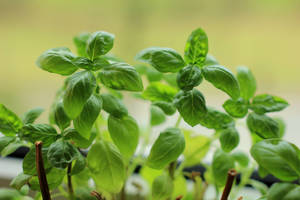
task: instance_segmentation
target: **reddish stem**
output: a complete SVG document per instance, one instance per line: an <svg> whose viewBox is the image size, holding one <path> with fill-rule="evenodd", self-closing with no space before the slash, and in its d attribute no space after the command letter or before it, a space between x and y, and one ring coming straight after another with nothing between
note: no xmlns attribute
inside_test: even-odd
<svg viewBox="0 0 300 200"><path fill-rule="evenodd" d="M37 141L35 144L36 150L36 167L39 181L41 193L43 198L43 200L51 200L51 198L48 185L45 171L44 166L42 155L42 143L41 141Z"/></svg>
<svg viewBox="0 0 300 200"><path fill-rule="evenodd" d="M106 199L102 198L102 196L97 192L96 191L92 191L91 194L93 196L97 198L97 200L104 200Z"/></svg>
<svg viewBox="0 0 300 200"><path fill-rule="evenodd" d="M179 200L183 198L183 196L181 195L177 197L176 196L176 200Z"/></svg>
<svg viewBox="0 0 300 200"><path fill-rule="evenodd" d="M237 174L236 170L234 169L232 169L228 171L227 181L222 195L221 200L228 200L228 197L230 193L235 177Z"/></svg>

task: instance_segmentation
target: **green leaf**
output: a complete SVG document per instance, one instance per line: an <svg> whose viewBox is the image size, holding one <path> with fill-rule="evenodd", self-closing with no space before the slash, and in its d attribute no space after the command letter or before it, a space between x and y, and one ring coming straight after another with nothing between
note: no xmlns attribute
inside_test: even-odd
<svg viewBox="0 0 300 200"><path fill-rule="evenodd" d="M31 175L27 175L23 173L18 174L12 181L11 180L10 187L16 188L14 189L20 190L26 183L27 185L27 183L31 177Z"/></svg>
<svg viewBox="0 0 300 200"><path fill-rule="evenodd" d="M217 130L229 127L230 126L234 125L234 120L230 116L225 113L219 111L211 107L207 107L207 111L206 114L199 119L199 123L203 126L210 129L214 129Z"/></svg>
<svg viewBox="0 0 300 200"><path fill-rule="evenodd" d="M233 127L229 127L221 131L220 140L222 150L226 152L230 152L231 151L238 146L240 140L238 131Z"/></svg>
<svg viewBox="0 0 300 200"><path fill-rule="evenodd" d="M255 112L259 114L263 114L267 112L273 112L280 111L284 109L289 105L287 101L279 97L266 94L262 94L254 97L250 106L251 109Z"/></svg>
<svg viewBox="0 0 300 200"><path fill-rule="evenodd" d="M22 166L23 168L23 173L29 175L37 175L36 164L36 150L34 146L30 149L30 150L26 155L24 158ZM48 160L47 156L48 148L44 148L43 146L42 150L42 154L44 165L45 171L48 172L52 167Z"/></svg>
<svg viewBox="0 0 300 200"><path fill-rule="evenodd" d="M199 124L200 118L204 117L206 115L207 111L205 99L201 92L194 88L193 90L187 91L181 91L175 96L174 103L180 114L183 118L185 122L192 126Z"/></svg>
<svg viewBox="0 0 300 200"><path fill-rule="evenodd" d="M253 187L261 193L261 195L266 195L268 190L269 189L267 185L259 181L252 179L250 179L249 182L251 185Z"/></svg>
<svg viewBox="0 0 300 200"><path fill-rule="evenodd" d="M191 131L184 130L183 132L184 134L186 145L189 148L185 148L184 153L185 163L184 161L185 166L190 167L188 166L193 166L200 163L201 161L205 156L210 148L210 143L211 145L210 138L207 137L202 135L197 135L190 132Z"/></svg>
<svg viewBox="0 0 300 200"><path fill-rule="evenodd" d="M164 113L162 109L157 106L151 105L150 110L150 124L153 126L159 125L166 121L166 118Z"/></svg>
<svg viewBox="0 0 300 200"><path fill-rule="evenodd" d="M277 139L267 139L269 140L264 140L253 145L250 152L252 156L257 162L261 166L274 176L284 181L292 181L300 178L300 173L300 150L294 145L290 143L283 140Z"/></svg>
<svg viewBox="0 0 300 200"><path fill-rule="evenodd" d="M75 73L71 76L68 82L66 91L65 92L63 99L64 109L69 118L73 119L77 117L81 112L86 102L89 98L93 92L96 86L96 80L92 72L88 71L83 71Z"/></svg>
<svg viewBox="0 0 300 200"><path fill-rule="evenodd" d="M101 110L102 106L102 100L100 96L96 94L93 94L88 100L84 106L84 107L81 113L80 114L73 122L75 128L84 138L89 139L90 137L92 128Z"/></svg>
<svg viewBox="0 0 300 200"><path fill-rule="evenodd" d="M87 57L86 49L87 45L87 41L89 38L91 34L89 33L82 33L78 35L73 38L73 41L75 45L77 48L77 52L79 56Z"/></svg>
<svg viewBox="0 0 300 200"><path fill-rule="evenodd" d="M128 115L128 111L124 104L123 103L120 99L110 94L101 94L101 97L103 101L103 109L108 113L116 117L120 117Z"/></svg>
<svg viewBox="0 0 300 200"><path fill-rule="evenodd" d="M139 129L136 121L133 117L129 116L125 116L121 118L113 117L115 116L110 115L108 119L108 129L111 137L114 143L118 148L123 156L128 160L129 160L134 153L137 147L139 139Z"/></svg>
<svg viewBox="0 0 300 200"><path fill-rule="evenodd" d="M241 151L236 151L231 154L235 161L237 161L239 165L243 167L247 167L250 161L249 162L249 158L247 154Z"/></svg>
<svg viewBox="0 0 300 200"><path fill-rule="evenodd" d="M22 122L17 115L7 108L2 104L0 104L0 132L7 136L12 136L16 134L22 127Z"/></svg>
<svg viewBox="0 0 300 200"><path fill-rule="evenodd" d="M22 129L22 133L24 137L24 138L33 143L34 143L37 141L41 141L43 142L43 146L48 146L54 142L59 136L56 131L51 125L45 124L26 124Z"/></svg>
<svg viewBox="0 0 300 200"><path fill-rule="evenodd" d="M64 131L64 138L72 140L72 144L73 142L75 146L86 149L87 148L91 145L97 134L96 131L91 131L91 135L89 139L87 139L83 137L74 129L71 128Z"/></svg>
<svg viewBox="0 0 300 200"><path fill-rule="evenodd" d="M278 123L279 127L279 137L282 138L284 136L286 128L286 125L283 119L279 117L273 117L274 120Z"/></svg>
<svg viewBox="0 0 300 200"><path fill-rule="evenodd" d="M44 109L39 107L32 109L28 111L24 114L23 119L22 117L23 124L27 124L34 123L37 118L42 114L43 111L44 113Z"/></svg>
<svg viewBox="0 0 300 200"><path fill-rule="evenodd" d="M143 89L143 84L140 76L136 70L135 69L135 68L125 63L114 63L110 65L103 68L98 74L98 78L106 87L111 88L117 90L138 91L142 91Z"/></svg>
<svg viewBox="0 0 300 200"><path fill-rule="evenodd" d="M101 57L96 58L92 61L87 58L83 57L77 57L73 60L73 64L79 68L96 71L100 69L110 65L110 64L105 58Z"/></svg>
<svg viewBox="0 0 300 200"><path fill-rule="evenodd" d="M147 67L146 70L146 75L150 83L151 82L159 81L163 78L163 74L155 69L151 68L152 67Z"/></svg>
<svg viewBox="0 0 300 200"><path fill-rule="evenodd" d="M158 107L167 115L172 115L176 112L176 108L173 104L173 103L166 102L162 101L158 101L151 104Z"/></svg>
<svg viewBox="0 0 300 200"><path fill-rule="evenodd" d="M55 189L62 184L64 177L67 171L55 168L52 168L50 172L46 174L48 185L50 190L54 190ZM34 176L30 179L29 184L31 189L36 191L40 191L40 186L39 181L37 176Z"/></svg>
<svg viewBox="0 0 300 200"><path fill-rule="evenodd" d="M19 148L25 145L22 142L18 141L14 141L10 143L1 151L1 156L4 157L5 157L13 153Z"/></svg>
<svg viewBox="0 0 300 200"><path fill-rule="evenodd" d="M183 152L185 148L185 143L184 136L178 128L167 128L167 129L160 133L159 137L156 140L151 149L150 155L148 156L146 164L150 167L156 169L161 169L168 165L170 163L176 160Z"/></svg>
<svg viewBox="0 0 300 200"><path fill-rule="evenodd" d="M75 57L69 49L65 47L62 47L58 48L53 48L46 51L41 54L38 58L36 62L36 65L40 68L46 71L62 75L69 75L75 72L78 68L74 65L72 61Z"/></svg>
<svg viewBox="0 0 300 200"><path fill-rule="evenodd" d="M204 65L218 65L219 63L213 55L209 54L206 55L206 61L205 59Z"/></svg>
<svg viewBox="0 0 300 200"><path fill-rule="evenodd" d="M169 198L170 197L171 197L173 191L173 187L174 187L172 179L166 174L164 174L155 178L152 185L152 199L155 200L164 200Z"/></svg>
<svg viewBox="0 0 300 200"><path fill-rule="evenodd" d="M275 183L270 189L267 194L267 199L270 200L299 200L300 198L300 186L296 184L288 183Z"/></svg>
<svg viewBox="0 0 300 200"><path fill-rule="evenodd" d="M229 170L234 168L234 159L227 153L226 153L219 149L219 150L216 151L213 156L212 167L213 176L216 184L217 184L218 187L221 187L225 185L227 177L227 174Z"/></svg>
<svg viewBox="0 0 300 200"><path fill-rule="evenodd" d="M97 200L97 198L91 195L91 191L92 191L90 188L82 187L83 186L76 188L75 194L76 198L76 200Z"/></svg>
<svg viewBox="0 0 300 200"><path fill-rule="evenodd" d="M279 136L279 126L277 122L273 119L265 115L261 115L254 113L250 113L247 118L247 125L249 130L262 138L266 139L273 138L278 138Z"/></svg>
<svg viewBox="0 0 300 200"><path fill-rule="evenodd" d="M79 152L78 155L78 157L73 167L72 166L71 175L73 175L77 174L81 172L85 169L86 165L86 160L84 156Z"/></svg>
<svg viewBox="0 0 300 200"><path fill-rule="evenodd" d="M163 83L159 82L153 82L149 84L149 85L144 91L142 94L143 97L148 100L155 102L157 101L172 102L175 95L176 95L177 91L177 89L173 87Z"/></svg>
<svg viewBox="0 0 300 200"><path fill-rule="evenodd" d="M170 85L177 88L177 73L166 73L164 74L163 75L163 80L164 80Z"/></svg>
<svg viewBox="0 0 300 200"><path fill-rule="evenodd" d="M184 60L182 58L179 53L177 53L174 49L168 48L156 47L152 47L143 50L136 55L136 60L147 63L151 65L157 70L164 73L169 72L176 72L178 71L185 66Z"/></svg>
<svg viewBox="0 0 300 200"><path fill-rule="evenodd" d="M143 165L141 169L140 174L145 181L147 181L148 184L151 188L152 186L152 184L154 180L157 176L160 176L163 172L163 170L159 170L148 167L145 165Z"/></svg>
<svg viewBox="0 0 300 200"><path fill-rule="evenodd" d="M240 87L240 89L241 97L247 100L251 99L254 95L256 91L256 82L255 78L250 70L246 67L238 67L237 70L237 79L239 83Z"/></svg>
<svg viewBox="0 0 300 200"><path fill-rule="evenodd" d="M1 153L3 149L16 139L15 137L1 136L0 139L0 153Z"/></svg>
<svg viewBox="0 0 300 200"><path fill-rule="evenodd" d="M198 67L189 65L180 70L177 76L177 84L180 89L185 90L191 90L195 87L199 85L202 81L202 73L200 69Z"/></svg>
<svg viewBox="0 0 300 200"><path fill-rule="evenodd" d="M223 91L228 94L231 98L235 100L239 98L240 94L240 89L239 84L233 73L226 68L222 66L218 65L208 65L210 66L205 66L202 71L205 79L211 83L217 88Z"/></svg>
<svg viewBox="0 0 300 200"><path fill-rule="evenodd" d="M185 53L184 57L186 62L190 64L195 64L201 66L203 66L204 61L205 63L207 52L208 54L208 39L206 34L201 28L197 28L199 29L194 30L188 38L185 48Z"/></svg>
<svg viewBox="0 0 300 200"><path fill-rule="evenodd" d="M90 59L93 60L98 57L107 53L112 49L114 41L114 35L103 31L96 31L98 32L94 32L89 38L87 42L87 49L86 51Z"/></svg>
<svg viewBox="0 0 300 200"><path fill-rule="evenodd" d="M266 177L269 173L266 169L259 165L258 168L258 173L261 178L262 178Z"/></svg>
<svg viewBox="0 0 300 200"><path fill-rule="evenodd" d="M223 107L227 113L233 117L238 118L242 118L246 116L248 112L248 103L242 98L237 99L239 100L228 99L223 105Z"/></svg>
<svg viewBox="0 0 300 200"><path fill-rule="evenodd" d="M22 196L17 190L4 188L0 188L0 199L3 200L24 200L20 198L22 198Z"/></svg>
<svg viewBox="0 0 300 200"><path fill-rule="evenodd" d="M125 177L125 168L123 160L121 155L119 151L112 143L101 140L93 145L88 154L87 159L87 163L93 174L93 178L96 184L96 186L107 192L118 193L121 189L124 183Z"/></svg>
<svg viewBox="0 0 300 200"><path fill-rule="evenodd" d="M175 177L174 184L173 182L174 187L173 191L172 198L175 199L179 196L181 196L185 197L187 194L187 182L184 176L182 175L178 175L180 176Z"/></svg>
<svg viewBox="0 0 300 200"><path fill-rule="evenodd" d="M62 131L68 127L70 126L71 119L70 121L70 119L67 115L64 109L63 102L62 100L55 105L54 114L54 121L56 125L57 123L57 125Z"/></svg>
<svg viewBox="0 0 300 200"><path fill-rule="evenodd" d="M78 158L79 153L78 151L73 145L66 141L62 140L57 140L56 142L52 143L48 150L47 157L52 166L63 169L67 167L70 163Z"/></svg>

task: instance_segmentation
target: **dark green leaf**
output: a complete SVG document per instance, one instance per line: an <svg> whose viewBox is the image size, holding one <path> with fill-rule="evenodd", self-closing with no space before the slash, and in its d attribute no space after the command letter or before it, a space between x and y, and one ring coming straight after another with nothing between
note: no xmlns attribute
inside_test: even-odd
<svg viewBox="0 0 300 200"><path fill-rule="evenodd" d="M188 38L185 48L185 55L184 57L186 62L190 64L195 64L201 66L203 66L204 61L205 63L207 52L208 54L208 39L206 34L201 28L197 28L199 29L194 30Z"/></svg>
<svg viewBox="0 0 300 200"><path fill-rule="evenodd" d="M156 169L161 169L168 165L170 163L174 161L183 153L185 146L185 141L184 136L181 132L180 129L174 128L167 128L165 131L161 132L151 149L150 155L148 156L146 164L150 167Z"/></svg>
<svg viewBox="0 0 300 200"><path fill-rule="evenodd" d="M91 60L93 60L98 57L107 53L112 49L114 41L114 35L103 31L96 31L98 32L94 32L89 38L87 42L87 53Z"/></svg>
<svg viewBox="0 0 300 200"><path fill-rule="evenodd" d="M159 71L164 73L167 72L176 72L180 70L181 68L185 66L184 60L182 58L176 51L170 48L155 47L151 47L143 50L139 53L137 54L136 59L139 61L147 63L151 65Z"/></svg>
<svg viewBox="0 0 300 200"><path fill-rule="evenodd" d="M96 80L92 72L88 71L83 71L76 73L71 76L68 82L68 85L63 99L64 109L67 115L72 119L76 118L81 112L86 102L89 98L93 92L96 86Z"/></svg>
<svg viewBox="0 0 300 200"><path fill-rule="evenodd" d="M64 131L64 138L67 139L71 139L75 146L86 149L87 148L91 145L97 134L96 131L91 130L91 135L89 139L86 139L79 134L75 129L74 129L71 128Z"/></svg>
<svg viewBox="0 0 300 200"><path fill-rule="evenodd" d="M74 175L79 173L85 169L86 165L86 160L84 156L80 153L79 152L78 156L77 160L76 160L74 165L71 171L71 175Z"/></svg>
<svg viewBox="0 0 300 200"><path fill-rule="evenodd" d="M65 112L63 104L63 101L58 102L55 106L54 115L54 121L61 130L63 130L71 125L70 124L71 121Z"/></svg>
<svg viewBox="0 0 300 200"><path fill-rule="evenodd" d="M217 88L223 91L228 94L231 98L235 100L239 98L240 94L240 91L239 84L233 73L226 68L222 66L218 65L209 65L204 67L202 73L203 71L204 78L211 83Z"/></svg>
<svg viewBox="0 0 300 200"><path fill-rule="evenodd" d="M82 33L78 35L73 38L73 41L75 45L77 48L77 52L79 56L82 56L87 57L86 49L87 45L87 41L89 38L91 34L89 33Z"/></svg>
<svg viewBox="0 0 300 200"><path fill-rule="evenodd" d="M100 188L105 191L113 193L118 193L121 189L124 183L125 177L125 168L123 160L121 155L117 148L111 143L101 140L93 145L88 154L87 159L88 166L91 170L93 174L93 178L96 184L96 186Z"/></svg>
<svg viewBox="0 0 300 200"><path fill-rule="evenodd" d="M236 151L231 154L235 161L237 161L239 165L243 167L247 167L249 163L249 158L247 154L241 151Z"/></svg>
<svg viewBox="0 0 300 200"><path fill-rule="evenodd" d="M36 164L35 159L36 161L36 150L34 146L30 149L30 150L26 155L24 158L23 163L23 173L29 175L37 175ZM48 148L42 148L42 154L44 165L45 171L48 172L52 167L49 162L47 158L47 156Z"/></svg>
<svg viewBox="0 0 300 200"><path fill-rule="evenodd" d="M228 152L232 151L232 150L238 146L240 140L239 138L239 134L237 130L233 127L230 127L221 131L220 140L221 146L223 151Z"/></svg>
<svg viewBox="0 0 300 200"><path fill-rule="evenodd" d="M273 119L265 115L261 115L254 113L250 113L247 118L247 124L248 128L251 132L256 134L261 137L265 139L272 138L278 138L279 136L279 126L277 122Z"/></svg>
<svg viewBox="0 0 300 200"><path fill-rule="evenodd" d="M52 166L63 169L67 167L72 161L77 159L79 154L78 150L71 144L69 142L62 140L57 140L56 142L52 143L48 150L47 157Z"/></svg>
<svg viewBox="0 0 300 200"><path fill-rule="evenodd" d="M1 153L3 149L16 139L15 137L1 136L0 139L0 153Z"/></svg>
<svg viewBox="0 0 300 200"><path fill-rule="evenodd" d="M142 91L143 89L143 84L140 76L136 70L135 69L135 68L125 63L114 63L110 65L105 67L98 73L98 77L99 79L106 87L118 90L137 91Z"/></svg>
<svg viewBox="0 0 300 200"><path fill-rule="evenodd" d="M75 128L84 138L89 139L90 137L92 128L101 110L102 106L102 100L100 96L96 94L93 94L88 100L84 106L84 107L81 113L80 114L73 122Z"/></svg>
<svg viewBox="0 0 300 200"><path fill-rule="evenodd" d="M207 113L199 119L199 123L203 126L210 129L214 129L217 130L229 127L230 126L234 125L234 120L230 116L225 113L219 111L211 107L207 107Z"/></svg>
<svg viewBox="0 0 300 200"><path fill-rule="evenodd" d="M153 126L159 125L166 121L166 118L164 113L162 109L156 106L152 105L151 104L150 111L150 124Z"/></svg>
<svg viewBox="0 0 300 200"><path fill-rule="evenodd" d="M266 169L261 166L258 166L258 173L261 178L265 178L269 173Z"/></svg>
<svg viewBox="0 0 300 200"><path fill-rule="evenodd" d="M18 190L20 190L26 183L27 185L27 183L31 177L31 175L27 175L23 173L18 174L12 181L11 180L10 186Z"/></svg>
<svg viewBox="0 0 300 200"><path fill-rule="evenodd" d="M240 98L237 100L228 99L223 105L223 107L227 113L233 117L238 118L242 118L246 116L248 112L248 105L246 101L242 98Z"/></svg>
<svg viewBox="0 0 300 200"><path fill-rule="evenodd" d="M173 181L166 173L155 178L152 184L152 199L155 200L164 200L170 198L172 194L174 186L173 183Z"/></svg>
<svg viewBox="0 0 300 200"><path fill-rule="evenodd" d="M129 160L134 153L137 147L139 139L139 129L137 123L133 117L129 116L125 116L121 118L113 117L115 116L110 115L108 119L108 129L111 137L114 143L118 148L123 156L127 159Z"/></svg>
<svg viewBox="0 0 300 200"><path fill-rule="evenodd" d="M234 168L234 159L227 153L226 153L219 149L219 150L216 151L213 156L212 167L213 176L216 184L217 184L217 186L221 187L225 185L227 177L227 174L229 170Z"/></svg>
<svg viewBox="0 0 300 200"><path fill-rule="evenodd" d="M7 108L2 104L0 104L0 132L7 136L12 136L16 134L22 127L22 122L17 115Z"/></svg>
<svg viewBox="0 0 300 200"><path fill-rule="evenodd" d="M52 168L50 172L46 174L48 185L50 190L54 190L55 189L62 184L64 177L66 173L65 170L58 169L56 168ZM30 179L29 184L31 189L36 191L40 191L40 186L39 181L37 176L35 176Z"/></svg>
<svg viewBox="0 0 300 200"><path fill-rule="evenodd" d="M108 113L116 117L120 117L128 115L128 111L127 109L121 100L114 96L110 94L101 94L101 97L103 101L103 109Z"/></svg>
<svg viewBox="0 0 300 200"><path fill-rule="evenodd" d="M198 67L194 66L187 66L180 70L177 76L177 84L180 89L185 90L190 90L199 85L202 81L202 75L201 71Z"/></svg>
<svg viewBox="0 0 300 200"><path fill-rule="evenodd" d="M263 95L258 95L254 97L250 106L251 109L255 112L259 114L263 114L267 112L273 112L280 111L284 109L289 105L287 101L279 97L274 96L266 94L261 94Z"/></svg>
<svg viewBox="0 0 300 200"><path fill-rule="evenodd" d="M69 75L73 73L78 69L72 62L72 61L75 57L68 48L64 47L59 47L61 48L56 48L50 49L46 51L40 55L36 62L37 66L46 71L62 75Z"/></svg>
<svg viewBox="0 0 300 200"><path fill-rule="evenodd" d="M44 146L48 146L54 142L58 137L59 136L56 131L53 127L47 124L28 124L23 127L22 132L23 136L29 141L33 143L34 143L37 141L42 141Z"/></svg>
<svg viewBox="0 0 300 200"><path fill-rule="evenodd" d="M154 105L158 107L167 115L172 115L176 112L176 108L173 104L173 103L166 102L162 101L158 101L151 104Z"/></svg>
<svg viewBox="0 0 300 200"><path fill-rule="evenodd" d="M267 200L300 200L300 186L296 184L288 183L275 183L270 189L267 194Z"/></svg>
<svg viewBox="0 0 300 200"><path fill-rule="evenodd" d="M43 111L44 113L44 109L39 107L32 109L26 112L23 117L23 120L22 120L24 124L27 124L34 123L34 122L42 113Z"/></svg>
<svg viewBox="0 0 300 200"><path fill-rule="evenodd" d="M240 89L241 97L247 100L251 99L254 95L256 91L256 81L251 71L246 67L238 67L237 70L237 79L239 83L240 87Z"/></svg>
<svg viewBox="0 0 300 200"><path fill-rule="evenodd" d="M180 114L183 118L185 122L192 126L199 124L200 118L204 117L206 115L207 111L206 105L204 97L201 92L194 88L193 90L187 91L181 91L175 96L174 103Z"/></svg>
<svg viewBox="0 0 300 200"><path fill-rule="evenodd" d="M300 173L300 150L294 145L283 140L277 139L267 139L269 140L264 140L253 145L250 152L253 157L258 163L258 164L264 168L273 175L278 178L284 181L292 181L300 178Z"/></svg>
<svg viewBox="0 0 300 200"><path fill-rule="evenodd" d="M175 95L176 95L177 91L177 89L163 83L159 82L152 82L146 89L143 93L142 96L146 99L154 102L159 101L172 102Z"/></svg>
<svg viewBox="0 0 300 200"><path fill-rule="evenodd" d="M92 61L87 58L83 57L78 57L73 60L73 64L80 68L88 70L91 70L96 71L102 68L109 66L110 64L107 60L102 57L100 57L96 58Z"/></svg>

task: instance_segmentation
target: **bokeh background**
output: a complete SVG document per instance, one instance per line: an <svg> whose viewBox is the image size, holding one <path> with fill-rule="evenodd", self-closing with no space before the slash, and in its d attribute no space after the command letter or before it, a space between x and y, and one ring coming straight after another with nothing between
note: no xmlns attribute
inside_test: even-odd
<svg viewBox="0 0 300 200"><path fill-rule="evenodd" d="M294 0L0 0L0 101L19 115L31 108L37 106L48 108L57 90L63 81L63 77L40 70L35 64L36 59L45 49L64 46L68 47L75 52L75 48L72 42L72 37L83 31L92 32L98 30L104 30L114 33L116 37L113 53L121 57L130 64L135 64L134 57L137 52L144 48L151 46L164 46L173 48L182 53L184 48L186 39L191 31L200 26L207 32L209 39L209 50L219 61L223 65L235 72L236 65L244 65L249 66L257 78L259 94L265 92L286 98L291 105L281 114L287 121L287 133L286 138L300 146L300 134L298 129L300 120L300 77L300 0ZM200 89L206 94L208 104L212 105L216 104L220 106L223 100L227 98L223 93L216 90L208 84L203 84ZM144 110L132 105L131 101L127 99L127 104L135 115L145 116ZM44 113L43 120L47 118ZM139 117L140 122L144 117Z"/></svg>

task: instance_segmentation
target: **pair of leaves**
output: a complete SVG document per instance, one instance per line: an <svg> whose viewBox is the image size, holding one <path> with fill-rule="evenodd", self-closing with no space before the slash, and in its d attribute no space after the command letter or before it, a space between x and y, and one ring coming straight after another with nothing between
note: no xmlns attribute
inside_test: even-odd
<svg viewBox="0 0 300 200"><path fill-rule="evenodd" d="M89 167L93 174L93 178L97 186L103 190L107 192L116 193L120 191L124 183L125 177L125 167L124 162L121 155L119 151L112 143L105 141L101 140L101 141L95 143L90 150L87 157L88 168Z"/></svg>
<svg viewBox="0 0 300 200"><path fill-rule="evenodd" d="M156 169L161 169L168 165L170 163L176 160L181 154L184 151L185 147L185 141L184 136L178 128L167 128L167 129L160 133L159 137L156 140L152 147L146 163L149 167Z"/></svg>
<svg viewBox="0 0 300 200"><path fill-rule="evenodd" d="M257 162L262 167L273 175L280 179L284 181L292 181L300 178L300 170L299 168L300 164L300 160L299 156L300 154L300 150L294 145L290 143L280 139L268 139L257 143L253 145L250 152L252 156Z"/></svg>
<svg viewBox="0 0 300 200"><path fill-rule="evenodd" d="M204 117L206 115L207 111L206 105L204 97L201 92L194 88L193 90L187 91L181 91L175 96L174 103L180 114L183 118L185 122L192 126L199 124L200 119Z"/></svg>

